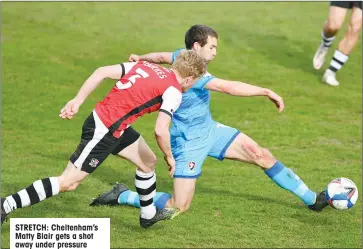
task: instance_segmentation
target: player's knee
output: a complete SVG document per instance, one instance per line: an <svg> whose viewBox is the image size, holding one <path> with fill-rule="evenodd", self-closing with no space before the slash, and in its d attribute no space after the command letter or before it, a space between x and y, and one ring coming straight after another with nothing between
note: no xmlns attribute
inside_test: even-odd
<svg viewBox="0 0 363 249"><path fill-rule="evenodd" d="M242 141L241 145L242 147L243 152L247 154L248 155L241 154L242 158L243 156L247 156L248 157L250 161L252 161L257 164L259 164L258 163L262 156L262 152L260 147L255 143L253 143L249 141Z"/></svg>
<svg viewBox="0 0 363 249"><path fill-rule="evenodd" d="M180 212L180 213L184 213L188 211L190 207L190 204L188 203L184 203L184 204L176 206L176 208L178 208Z"/></svg>
<svg viewBox="0 0 363 249"><path fill-rule="evenodd" d="M261 151L262 157L258 159L257 163L261 168L266 169L270 168L275 164L276 160L272 154L268 149L264 148L262 148Z"/></svg>
<svg viewBox="0 0 363 249"><path fill-rule="evenodd" d="M266 161L272 156L267 149L262 148L256 144L252 143L243 143L242 145L244 149L244 151L248 154L250 161L251 161L255 164L263 168L267 167L266 166Z"/></svg>
<svg viewBox="0 0 363 249"><path fill-rule="evenodd" d="M153 171L156 165L157 161L156 155L154 154L152 154L148 156L147 159L143 159L142 163L136 166L139 168L137 169L145 173L149 173Z"/></svg>
<svg viewBox="0 0 363 249"><path fill-rule="evenodd" d="M262 148L262 152L263 156L266 160L270 160L274 159L274 157L270 151L266 148Z"/></svg>
<svg viewBox="0 0 363 249"><path fill-rule="evenodd" d="M359 35L360 31L362 27L362 19L360 19L359 22L351 22L349 25L349 29L351 34L352 33L354 35Z"/></svg>
<svg viewBox="0 0 363 249"><path fill-rule="evenodd" d="M339 21L332 20L328 21L327 26L327 28L328 28L330 32L334 33L338 32L341 27L343 23Z"/></svg>
<svg viewBox="0 0 363 249"><path fill-rule="evenodd" d="M66 191L69 192L73 191L77 188L79 184L77 183L75 183L67 187Z"/></svg>
<svg viewBox="0 0 363 249"><path fill-rule="evenodd" d="M181 213L185 213L189 210L189 206L184 206L183 208L179 208L180 212Z"/></svg>
<svg viewBox="0 0 363 249"><path fill-rule="evenodd" d="M171 197L167 203L166 207L173 207L179 209L180 212L183 213L184 213L188 211L190 206L190 202L186 201L180 201L182 200L176 201L176 200L173 196L172 199Z"/></svg>
<svg viewBox="0 0 363 249"><path fill-rule="evenodd" d="M270 168L276 163L276 159L273 155L268 149L264 148L263 151L264 156L265 160L265 169Z"/></svg>
<svg viewBox="0 0 363 249"><path fill-rule="evenodd" d="M157 163L157 158L155 154L152 154L148 160L148 161L149 162L145 163L148 168L154 169Z"/></svg>
<svg viewBox="0 0 363 249"><path fill-rule="evenodd" d="M70 183L61 185L60 190L62 192L70 192L75 190L78 186L78 184L68 184Z"/></svg>

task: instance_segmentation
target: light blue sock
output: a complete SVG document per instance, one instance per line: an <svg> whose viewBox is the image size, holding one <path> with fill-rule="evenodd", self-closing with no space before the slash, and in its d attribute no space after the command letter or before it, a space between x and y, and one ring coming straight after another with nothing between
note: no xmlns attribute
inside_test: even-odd
<svg viewBox="0 0 363 249"><path fill-rule="evenodd" d="M316 193L310 190L300 178L290 169L286 167L281 162L277 161L270 169L265 170L265 173L279 186L284 189L288 190L294 194L299 198L307 205L311 205L315 203L316 199Z"/></svg>
<svg viewBox="0 0 363 249"><path fill-rule="evenodd" d="M138 208L140 208L140 202L139 195L135 192L128 190L121 193L118 199L118 201L121 205L126 204L124 205L129 205ZM167 202L171 197L171 195L167 193L161 192L156 192L156 194L153 200L154 204L158 210L164 208Z"/></svg>

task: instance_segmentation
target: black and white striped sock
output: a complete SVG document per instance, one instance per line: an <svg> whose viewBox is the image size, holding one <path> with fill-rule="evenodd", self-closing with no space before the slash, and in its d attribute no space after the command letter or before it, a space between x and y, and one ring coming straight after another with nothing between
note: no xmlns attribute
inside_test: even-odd
<svg viewBox="0 0 363 249"><path fill-rule="evenodd" d="M57 195L59 192L60 187L57 177L51 177L35 181L35 182L26 188L12 195L6 197L3 206L4 209L7 214L14 210L18 208L22 208L31 205L33 205L47 198Z"/></svg>
<svg viewBox="0 0 363 249"><path fill-rule="evenodd" d="M349 56L344 54L338 50L335 50L333 58L330 63L330 65L329 70L330 70L335 73L339 70L341 69L344 64L349 58Z"/></svg>
<svg viewBox="0 0 363 249"><path fill-rule="evenodd" d="M330 38L325 37L323 30L321 33L322 40L325 48L326 47L330 47L332 44L335 38L335 36L329 37Z"/></svg>
<svg viewBox="0 0 363 249"><path fill-rule="evenodd" d="M135 180L135 184L136 190L140 198L140 205L141 217L145 219L150 219L154 217L156 212L156 208L153 202L153 198L155 197L156 191L156 176L154 171L153 171L149 173L145 173L138 170L136 170Z"/></svg>

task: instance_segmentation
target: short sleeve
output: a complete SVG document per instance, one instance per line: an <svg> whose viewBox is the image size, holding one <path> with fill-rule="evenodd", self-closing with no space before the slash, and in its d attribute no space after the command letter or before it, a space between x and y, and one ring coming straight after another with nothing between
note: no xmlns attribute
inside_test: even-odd
<svg viewBox="0 0 363 249"><path fill-rule="evenodd" d="M211 80L215 78L216 77L212 75L207 72L207 73L202 76L192 87L194 89L199 89L203 90L206 84Z"/></svg>
<svg viewBox="0 0 363 249"><path fill-rule="evenodd" d="M136 62L127 62L123 63L120 63L121 66L123 70L122 70L123 72L121 78L130 71L133 67L134 66L138 63Z"/></svg>
<svg viewBox="0 0 363 249"><path fill-rule="evenodd" d="M171 86L166 89L162 96L162 104L160 108L160 111L165 113L172 117L173 113L178 109L181 103L182 97L182 93L176 88L172 86Z"/></svg>

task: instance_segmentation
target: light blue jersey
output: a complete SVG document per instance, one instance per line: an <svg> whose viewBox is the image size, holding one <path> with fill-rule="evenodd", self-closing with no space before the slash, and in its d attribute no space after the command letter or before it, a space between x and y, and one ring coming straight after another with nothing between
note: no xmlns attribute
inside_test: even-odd
<svg viewBox="0 0 363 249"><path fill-rule="evenodd" d="M212 119L209 106L210 104L210 91L204 88L207 83L215 77L207 73L199 79L193 87L184 93L183 93L181 105L173 115L172 122L172 126L170 132L172 136L178 137L182 137L187 140L193 139L201 136L201 134L206 133L212 124ZM183 49L179 49L174 52L172 58L173 62Z"/></svg>
<svg viewBox="0 0 363 249"><path fill-rule="evenodd" d="M176 166L174 174L174 178L198 178L202 172L202 166L207 156L213 157L223 161L226 152L228 148L240 132L237 129L224 125L212 120L210 109L210 91L205 88L206 84L215 77L207 73L196 82L191 89L183 93L181 105L174 114L172 120L171 130L170 128L172 152L176 162ZM172 60L173 62L183 49L180 49L173 53Z"/></svg>

